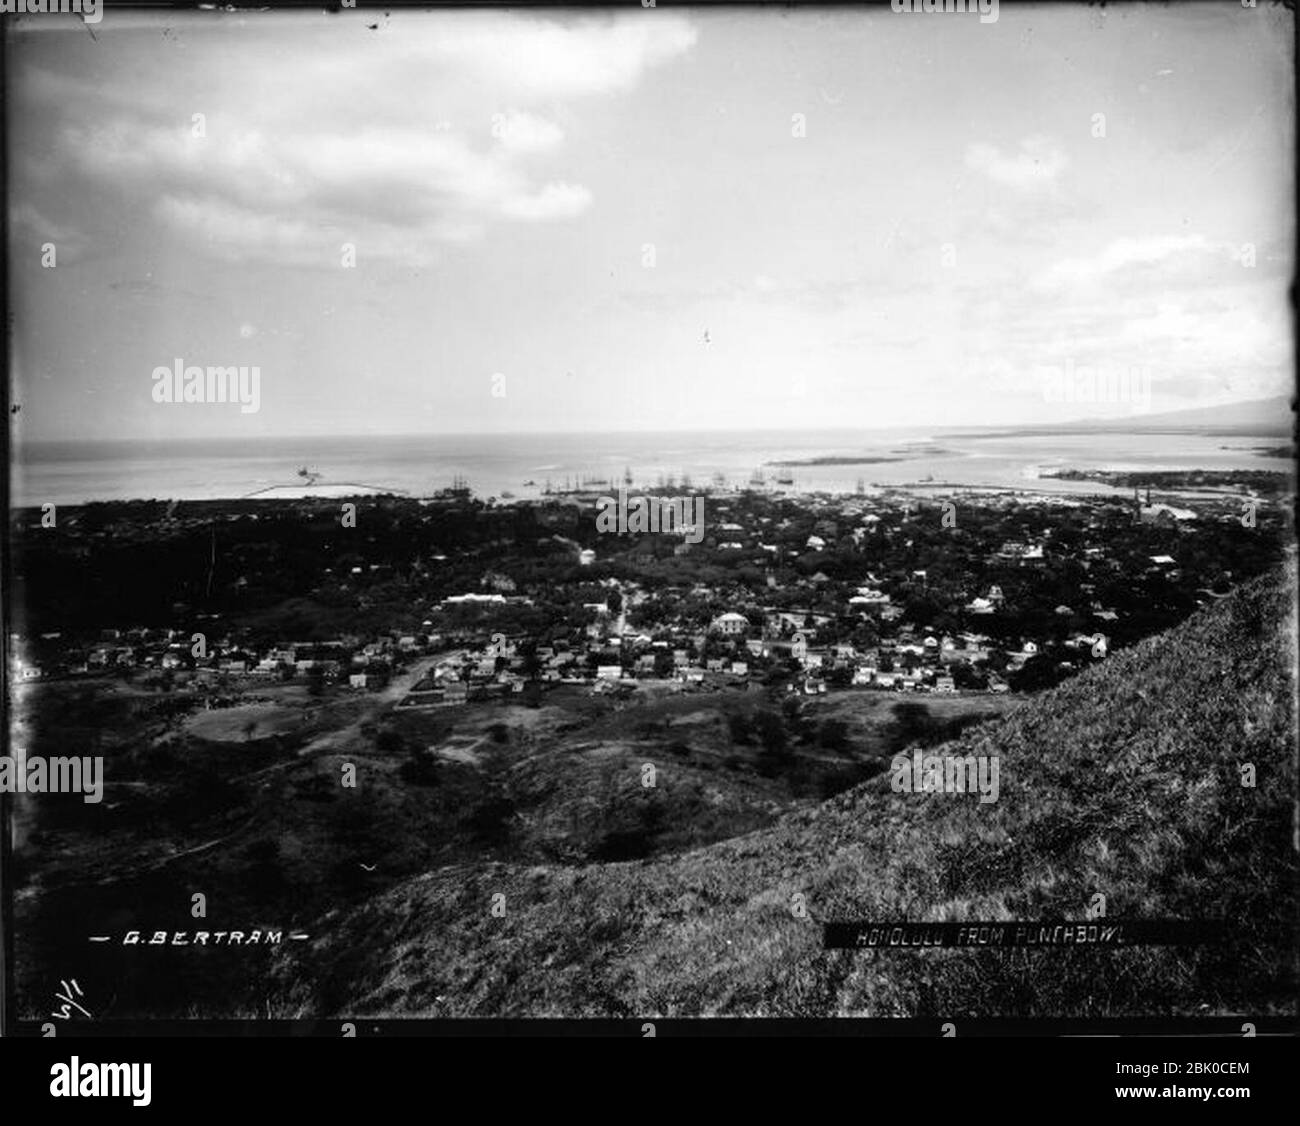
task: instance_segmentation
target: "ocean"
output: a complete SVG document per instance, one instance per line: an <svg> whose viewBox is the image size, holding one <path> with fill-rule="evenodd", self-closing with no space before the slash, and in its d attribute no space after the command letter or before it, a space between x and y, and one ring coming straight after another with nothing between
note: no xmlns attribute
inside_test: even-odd
<svg viewBox="0 0 1300 1126"><path fill-rule="evenodd" d="M743 488L758 471L767 488L800 491L854 492L860 480L866 492L909 486L930 490L961 486L1062 494L1111 492L1095 482L1044 479L1043 471L1058 468L1127 470L1232 469L1289 470L1291 461L1261 456L1255 448L1281 445L1277 436L1100 433L1043 435L1002 430L930 433L919 430L829 430L801 432L729 432L327 437L40 443L16 448L11 471L11 502L18 506L128 499L204 499L391 491L423 498L463 477L478 497L527 498L596 479L618 484L630 472L636 490L652 490L671 481L704 488L720 481ZM782 469L773 463L848 457L882 459L860 464L792 465ZM313 488L304 488L303 467L315 475ZM789 474L794 484L777 484L776 477Z"/></svg>

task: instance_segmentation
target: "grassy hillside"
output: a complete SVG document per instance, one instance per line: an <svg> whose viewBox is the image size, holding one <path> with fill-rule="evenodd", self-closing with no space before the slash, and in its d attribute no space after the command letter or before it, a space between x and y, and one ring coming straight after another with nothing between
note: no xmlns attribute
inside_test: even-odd
<svg viewBox="0 0 1300 1126"><path fill-rule="evenodd" d="M934 697L923 708L865 689L806 700L738 690L679 694L643 685L626 701L570 687L549 692L536 708L504 702L435 711L397 707L398 696L337 692L315 697L302 686L253 684L240 706L205 711L196 692L102 678L44 682L24 688L16 727L34 753L52 755L77 745L104 755L106 784L100 805L17 795L15 860L16 978L21 1013L35 1020L71 964L101 1018L266 1016L285 1006L265 973L272 952L86 944L88 934L203 930L190 911L194 892L207 896L206 930L323 930L325 912L345 913L431 870L593 865L673 856L771 826L792 809L809 807L887 769L890 752L916 736L933 743L1020 705L1013 695ZM356 766L358 786L342 786L344 764Z"/></svg>
<svg viewBox="0 0 1300 1126"><path fill-rule="evenodd" d="M945 746L951 752L1000 755L1001 797L989 805L961 795L893 793L885 774L749 834L677 855L580 866L483 862L439 868L318 920L315 942L281 952L268 1005L277 1015L586 1016L799 1015L1125 1015L1289 1012L1295 988L1295 575L1293 567L1247 585L1176 629L1125 652ZM830 919L1080 919L1094 893L1106 895L1108 916L1230 919L1230 938L1218 946L1025 950L823 951L820 925ZM1242 786L1240 767L1254 765L1255 787ZM791 909L797 894L805 897L805 918Z"/></svg>

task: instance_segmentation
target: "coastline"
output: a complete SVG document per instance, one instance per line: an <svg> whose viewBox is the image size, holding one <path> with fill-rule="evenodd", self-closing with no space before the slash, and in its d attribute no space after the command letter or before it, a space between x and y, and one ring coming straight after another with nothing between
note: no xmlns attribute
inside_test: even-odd
<svg viewBox="0 0 1300 1126"><path fill-rule="evenodd" d="M899 433L848 440L843 432L768 434L745 441L637 438L607 436L579 446L558 437L503 436L473 442L338 438L282 443L262 438L224 444L54 447L16 449L11 466L11 507L154 499L182 501L392 495L430 498L462 479L476 497L506 503L586 491L609 492L625 480L639 493L679 489L704 493L745 492L757 466L764 466L761 493L799 495L876 495L889 490L919 495L1008 493L1059 496L1114 496L1127 490L1094 478L1106 474L1268 471L1286 472L1286 464L1254 447L1224 450L1215 438L1152 437L1124 433L1050 441L1030 436L1007 440L945 441L944 446L900 444ZM793 484L774 481L776 465L789 471ZM310 467L315 484L294 475L300 466Z"/></svg>

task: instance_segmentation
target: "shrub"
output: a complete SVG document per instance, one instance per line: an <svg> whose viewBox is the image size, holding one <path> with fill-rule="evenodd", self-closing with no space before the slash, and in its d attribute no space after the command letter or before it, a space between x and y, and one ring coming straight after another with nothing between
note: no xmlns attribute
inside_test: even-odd
<svg viewBox="0 0 1300 1126"><path fill-rule="evenodd" d="M834 751L843 752L848 750L848 726L844 721L837 719L827 719L822 723L819 731L818 740L822 747Z"/></svg>
<svg viewBox="0 0 1300 1126"><path fill-rule="evenodd" d="M512 821L516 813L514 803L501 795L487 799L476 806L467 819L467 823L472 835L481 842L489 844L501 844L509 839Z"/></svg>
<svg viewBox="0 0 1300 1126"><path fill-rule="evenodd" d="M643 859L651 855L654 850L655 840L662 828L664 817L663 807L656 803L647 803L631 807L625 807L611 823L610 827L592 850L592 858L602 862L612 862Z"/></svg>
<svg viewBox="0 0 1300 1126"><path fill-rule="evenodd" d="M751 745L753 736L753 726L748 715L741 713L733 713L727 717L730 737L733 744L742 745Z"/></svg>
<svg viewBox="0 0 1300 1126"><path fill-rule="evenodd" d="M773 777L788 768L795 758L789 746L785 725L780 716L770 710L757 713L756 720L761 749L758 759L758 772L765 777Z"/></svg>
<svg viewBox="0 0 1300 1126"><path fill-rule="evenodd" d="M429 786L437 785L439 781L435 756L423 748L412 748L409 757L399 768L399 777L405 782L416 785Z"/></svg>
<svg viewBox="0 0 1300 1126"><path fill-rule="evenodd" d="M376 746L379 751L389 754L401 754L406 748L405 741L401 734L392 728L383 728L376 737Z"/></svg>

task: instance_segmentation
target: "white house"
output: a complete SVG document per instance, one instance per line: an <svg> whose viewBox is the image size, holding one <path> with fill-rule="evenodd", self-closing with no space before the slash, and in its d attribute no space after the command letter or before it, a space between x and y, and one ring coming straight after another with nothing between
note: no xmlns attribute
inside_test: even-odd
<svg viewBox="0 0 1300 1126"><path fill-rule="evenodd" d="M749 625L748 621L743 615L733 612L729 612L721 615L711 623L711 629L726 636L737 636L747 631Z"/></svg>

